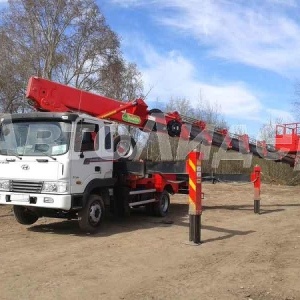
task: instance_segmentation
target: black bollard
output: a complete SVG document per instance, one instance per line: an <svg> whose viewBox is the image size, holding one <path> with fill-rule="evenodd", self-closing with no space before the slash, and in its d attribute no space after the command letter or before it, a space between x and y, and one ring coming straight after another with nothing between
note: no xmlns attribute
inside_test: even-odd
<svg viewBox="0 0 300 300"><path fill-rule="evenodd" d="M189 215L189 238L190 242L192 242L196 244L200 244L201 242L201 215Z"/></svg>
<svg viewBox="0 0 300 300"><path fill-rule="evenodd" d="M254 200L254 213L256 214L260 214L260 200Z"/></svg>

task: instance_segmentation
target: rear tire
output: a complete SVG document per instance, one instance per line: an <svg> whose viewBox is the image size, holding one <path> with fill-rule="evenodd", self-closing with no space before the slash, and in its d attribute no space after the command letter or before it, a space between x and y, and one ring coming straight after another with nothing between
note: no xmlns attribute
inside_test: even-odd
<svg viewBox="0 0 300 300"><path fill-rule="evenodd" d="M18 206L14 205L13 208L14 215L17 221L21 224L25 225L29 225L33 224L37 221L39 217L32 211L26 207L22 206Z"/></svg>
<svg viewBox="0 0 300 300"><path fill-rule="evenodd" d="M161 217L165 217L167 214L169 209L170 203L170 199L169 195L167 191L164 191L160 193L155 194L158 201L153 203L153 211L155 216Z"/></svg>
<svg viewBox="0 0 300 300"><path fill-rule="evenodd" d="M104 203L101 196L93 194L94 195L90 195L88 200L84 208L81 209L78 214L78 219L79 225L81 230L86 231L84 232L94 233L98 230L102 222L105 215L105 208Z"/></svg>

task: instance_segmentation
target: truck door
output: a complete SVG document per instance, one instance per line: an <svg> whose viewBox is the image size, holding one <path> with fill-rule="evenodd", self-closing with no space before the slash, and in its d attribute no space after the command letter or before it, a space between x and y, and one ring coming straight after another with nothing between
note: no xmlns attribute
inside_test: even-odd
<svg viewBox="0 0 300 300"><path fill-rule="evenodd" d="M112 178L113 162L113 150L112 139L110 130L110 126L101 122L83 121L79 121L76 126L73 147L71 163L71 193L82 193L89 182L95 179Z"/></svg>

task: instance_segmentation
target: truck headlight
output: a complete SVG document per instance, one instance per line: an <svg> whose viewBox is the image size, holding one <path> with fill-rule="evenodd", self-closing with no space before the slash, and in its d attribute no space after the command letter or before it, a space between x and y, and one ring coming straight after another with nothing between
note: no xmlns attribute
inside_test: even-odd
<svg viewBox="0 0 300 300"><path fill-rule="evenodd" d="M8 180L0 180L0 190L5 191L9 191L10 187L10 181Z"/></svg>
<svg viewBox="0 0 300 300"><path fill-rule="evenodd" d="M68 183L66 182L44 182L43 187L41 192L48 193L64 193L68 192Z"/></svg>

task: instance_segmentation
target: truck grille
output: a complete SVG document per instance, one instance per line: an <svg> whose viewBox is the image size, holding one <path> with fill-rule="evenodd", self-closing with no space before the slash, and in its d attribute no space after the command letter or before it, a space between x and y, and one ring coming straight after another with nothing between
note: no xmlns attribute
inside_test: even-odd
<svg viewBox="0 0 300 300"><path fill-rule="evenodd" d="M12 192L16 192L35 193L41 193L42 185L43 187L43 182L41 181L21 181L13 180L11 183L11 190Z"/></svg>

